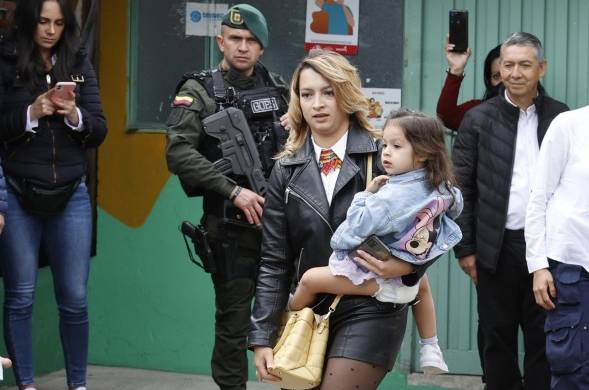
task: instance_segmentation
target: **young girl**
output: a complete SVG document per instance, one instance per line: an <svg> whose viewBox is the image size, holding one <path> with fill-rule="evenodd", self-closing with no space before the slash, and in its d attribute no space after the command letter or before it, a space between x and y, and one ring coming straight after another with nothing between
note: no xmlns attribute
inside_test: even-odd
<svg viewBox="0 0 589 390"><path fill-rule="evenodd" d="M392 255L400 259L399 266L405 268L404 261L418 267L428 265L460 241L462 235L454 220L462 211L462 196L459 190L452 185L454 181L449 158L444 142L443 130L439 121L419 113L404 110L391 114L385 123L383 134L385 145L382 152L382 164L387 174L374 178L364 191L356 194L348 211L346 219L335 232L331 240L333 252L329 260L329 266L313 268L306 271L289 303L290 310L298 310L312 303L317 293L326 293L352 295L370 295L383 302L406 303L414 301L419 289L422 301L413 309L421 338L421 366L425 372L431 374L448 372L437 342L433 301L426 278L413 286L405 286L400 278L383 279L361 266L349 254L368 236L375 234L385 242Z"/></svg>

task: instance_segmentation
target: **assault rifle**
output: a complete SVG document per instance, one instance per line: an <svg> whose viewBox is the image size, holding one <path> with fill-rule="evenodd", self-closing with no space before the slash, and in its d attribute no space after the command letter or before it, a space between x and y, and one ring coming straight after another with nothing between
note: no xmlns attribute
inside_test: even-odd
<svg viewBox="0 0 589 390"><path fill-rule="evenodd" d="M205 132L210 136L219 140L219 146L222 152L222 159L215 162L215 166L222 171L231 172L236 175L242 175L246 177L253 191L264 197L266 193L267 185L260 160L256 144L251 133L250 129L243 111L233 107L229 107L204 119L203 124Z"/></svg>

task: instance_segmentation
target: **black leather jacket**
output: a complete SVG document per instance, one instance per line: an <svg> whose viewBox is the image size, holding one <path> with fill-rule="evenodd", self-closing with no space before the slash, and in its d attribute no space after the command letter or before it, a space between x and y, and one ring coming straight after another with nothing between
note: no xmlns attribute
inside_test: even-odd
<svg viewBox="0 0 589 390"><path fill-rule="evenodd" d="M252 318L252 326L249 337L249 346L270 346L274 344L279 318L286 305L291 284L296 283L307 269L320 266L326 266L331 253L330 240L333 233L346 216L346 212L355 194L365 188L367 155L372 153L374 164L379 161L377 144L371 135L354 124L348 134L346 155L337 180L331 204L327 202L311 139L293 156L280 159L275 165L270 178L263 216L263 236L262 251ZM378 165L375 170L382 172L382 168Z"/></svg>

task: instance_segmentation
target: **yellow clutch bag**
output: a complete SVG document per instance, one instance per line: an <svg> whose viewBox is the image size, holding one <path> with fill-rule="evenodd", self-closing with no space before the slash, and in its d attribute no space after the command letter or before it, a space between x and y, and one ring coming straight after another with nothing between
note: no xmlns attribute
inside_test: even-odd
<svg viewBox="0 0 589 390"><path fill-rule="evenodd" d="M284 314L283 323L278 341L273 349L274 361L273 367L268 369L270 373L281 378L280 382L271 383L284 389L298 390L314 388L321 383L323 368L329 332L329 317L339 302L341 296L337 296L330 307L328 313L322 316L315 314L311 308L306 308L296 311L289 311Z"/></svg>

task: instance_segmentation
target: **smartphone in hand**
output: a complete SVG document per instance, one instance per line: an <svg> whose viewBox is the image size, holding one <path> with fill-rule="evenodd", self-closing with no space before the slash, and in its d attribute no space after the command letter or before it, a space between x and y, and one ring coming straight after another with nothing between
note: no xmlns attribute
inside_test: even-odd
<svg viewBox="0 0 589 390"><path fill-rule="evenodd" d="M451 51L458 52L466 52L468 48L468 10L463 10L453 9L449 11L449 43L454 44L454 49Z"/></svg>
<svg viewBox="0 0 589 390"><path fill-rule="evenodd" d="M389 249L385 243L375 235L371 235L363 241L348 257L353 258L357 256L357 250L361 250L367 253L380 260L387 260L390 258L391 254Z"/></svg>
<svg viewBox="0 0 589 390"><path fill-rule="evenodd" d="M52 91L50 95L51 100L54 100L56 98L64 100L73 100L73 99L70 93L71 92L75 91L76 86L76 82L58 82L55 86L51 91Z"/></svg>

